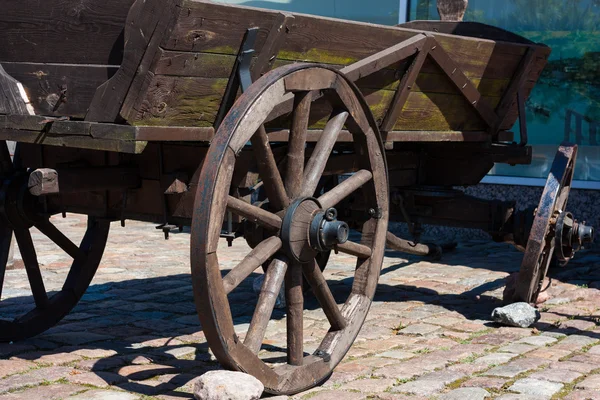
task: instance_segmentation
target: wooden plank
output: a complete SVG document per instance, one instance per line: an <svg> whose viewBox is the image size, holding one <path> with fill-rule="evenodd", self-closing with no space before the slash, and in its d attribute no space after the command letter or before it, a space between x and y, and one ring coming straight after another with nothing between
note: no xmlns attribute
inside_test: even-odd
<svg viewBox="0 0 600 400"><path fill-rule="evenodd" d="M125 98L119 115L125 120L129 120L133 119L139 108L139 104L144 100L146 92L154 75L154 69L161 55L158 51L160 43L165 35L167 36L175 21L177 15L176 8L179 4L179 0L164 0L156 7L164 7L164 14L158 23L144 55L136 71L136 74L133 80Z"/></svg>
<svg viewBox="0 0 600 400"><path fill-rule="evenodd" d="M217 79L228 79L235 60L235 56L218 54L174 51L166 51L161 49L161 57L155 69L156 75L208 78ZM408 61L391 64L389 68L380 69L360 78L356 83L362 89L384 89L393 90L397 88L399 76L408 68ZM455 92L454 86L444 76L438 67L430 60L426 60L415 86L415 91L451 93ZM500 79L493 78L496 69L491 69L486 74L486 78L476 77L469 77L481 93L485 95L499 96L506 88L510 80L508 78ZM275 60L274 68L290 64L294 61L284 60ZM344 65L330 64L337 69L343 69Z"/></svg>
<svg viewBox="0 0 600 400"><path fill-rule="evenodd" d="M348 65L409 38L420 32L412 30L295 14L295 19L287 40L279 54L279 58L302 61L309 61ZM260 26L264 30L272 25L277 12L188 0L183 3L179 19L170 38L164 43L164 47L171 50L198 51L226 54L235 54L244 31L250 26ZM445 39L443 44L453 54L461 53L467 48L469 57L459 57L468 71L475 68L485 69L492 55L521 55L524 51L522 46L504 43L495 43L491 41L437 34ZM508 71L511 67L504 63Z"/></svg>
<svg viewBox="0 0 600 400"><path fill-rule="evenodd" d="M387 133L386 140L394 142L488 142L492 139L487 131L418 131L392 131ZM287 142L289 139L289 130L277 130L268 132L269 142ZM335 143L349 143L353 142L352 134L346 130L342 130ZM318 142L322 134L323 130L309 130L307 136L307 142L314 143ZM509 142L514 141L514 136L513 132L503 131L499 131L498 141Z"/></svg>
<svg viewBox="0 0 600 400"><path fill-rule="evenodd" d="M194 127L169 127L159 126L155 127L149 126L137 126L136 131L135 140L148 141L179 141L184 142L189 141L198 142L211 142L214 136L214 130L212 127L208 128Z"/></svg>
<svg viewBox="0 0 600 400"><path fill-rule="evenodd" d="M487 129L487 126L478 116L462 96L453 96L442 94L434 94L410 93L406 104L394 128L399 131L421 130L442 131L481 131ZM484 97L490 104L496 105L500 98L492 98ZM381 114L377 114L375 118L381 118ZM378 112L378 108L373 111Z"/></svg>
<svg viewBox="0 0 600 400"><path fill-rule="evenodd" d="M170 8L175 0L170 0L166 3L159 0L136 0L129 11L125 28L125 46L123 58L119 69L113 77L99 87L91 103L86 119L91 121L106 122L114 122L137 73L139 67L144 74L154 57L164 31L159 28L161 19L169 19L171 14L174 10Z"/></svg>
<svg viewBox="0 0 600 400"><path fill-rule="evenodd" d="M227 79L188 78L158 75L153 78L148 90L145 94L145 99L141 104L136 116L130 122L139 125L145 125L154 126L158 125L169 126L198 126L211 127L218 111L227 83Z"/></svg>
<svg viewBox="0 0 600 400"><path fill-rule="evenodd" d="M505 120L510 110L511 106L513 106L518 92L530 75L530 69L534 61L535 51L533 48L529 48L522 60L509 85L496 109L498 117L495 123L490 128L490 133L495 134L505 122Z"/></svg>
<svg viewBox="0 0 600 400"><path fill-rule="evenodd" d="M229 78L232 69L235 62L235 56L209 53L172 51L159 48L160 55L154 69L156 75L178 76L208 78Z"/></svg>
<svg viewBox="0 0 600 400"><path fill-rule="evenodd" d="M118 66L61 64L6 62L1 64L9 74L22 83L36 114L40 115L61 116L67 116L80 118L84 117L91 102L97 88L113 75L117 70Z"/></svg>
<svg viewBox="0 0 600 400"><path fill-rule="evenodd" d="M108 65L119 65L122 59L123 45L123 29L128 12L133 2L132 0L110 0L98 1L62 0L50 1L24 0L2 2L2 12L0 16L0 24L2 31L0 38L0 62L69 63Z"/></svg>
<svg viewBox="0 0 600 400"><path fill-rule="evenodd" d="M227 80L223 79L188 78L156 76L139 113L133 123L137 125L152 126L211 126L218 110ZM421 74L417 80L414 92L409 95L405 109L411 112L426 112L422 118L412 120L409 125L396 125L395 130L439 130L428 126L430 120L443 121L445 117L444 113L449 113L448 118L449 123L443 124L442 130L485 130L477 116L471 121L466 121L474 116L460 94L430 93L424 94L419 91L422 84L431 85L427 83L428 76ZM395 91L361 88L376 118L381 121L394 95ZM457 93L447 79L445 86L440 85L441 90L452 90ZM484 96L493 105L497 104L500 97ZM504 82L495 88L503 86ZM436 121L435 126L441 126Z"/></svg>
<svg viewBox="0 0 600 400"><path fill-rule="evenodd" d="M458 90L465 98L468 102L476 111L479 116L490 127L497 120L497 116L494 111L468 78L466 76L455 61L457 59L456 55L451 56L445 51L436 45L430 50L430 55L436 62L439 67L445 72L448 77L455 85Z"/></svg>
<svg viewBox="0 0 600 400"><path fill-rule="evenodd" d="M101 139L97 139L87 136L53 136L34 131L0 128L0 140L9 140L27 143L41 144L53 146L68 147L126 153L137 154L142 153L147 143L143 141L107 140Z"/></svg>
<svg viewBox="0 0 600 400"><path fill-rule="evenodd" d="M521 89L525 100L529 97L545 66L546 66L551 50L547 47L537 47L535 53L535 60L531 66L531 70ZM518 108L515 100L506 116L503 125L500 126L500 129L505 130L511 129L518 117Z"/></svg>

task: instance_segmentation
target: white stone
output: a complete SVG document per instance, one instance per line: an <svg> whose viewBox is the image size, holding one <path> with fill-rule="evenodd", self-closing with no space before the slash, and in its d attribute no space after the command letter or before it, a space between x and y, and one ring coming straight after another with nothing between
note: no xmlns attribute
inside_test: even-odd
<svg viewBox="0 0 600 400"><path fill-rule="evenodd" d="M240 372L219 370L215 371L210 371L202 375L196 382L194 386L194 395L197 400L258 400L262 395L264 388L263 384L257 379L250 375Z"/></svg>

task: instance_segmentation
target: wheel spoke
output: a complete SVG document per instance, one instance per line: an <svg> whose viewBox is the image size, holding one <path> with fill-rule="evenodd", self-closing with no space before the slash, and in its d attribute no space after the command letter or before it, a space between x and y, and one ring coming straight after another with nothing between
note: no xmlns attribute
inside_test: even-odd
<svg viewBox="0 0 600 400"><path fill-rule="evenodd" d="M349 113L345 111L337 114L330 119L322 133L306 166L304 177L304 183L301 196L308 197L313 196L331 153L339 135L348 117Z"/></svg>
<svg viewBox="0 0 600 400"><path fill-rule="evenodd" d="M286 295L287 318L286 322L287 326L287 362L291 365L302 365L303 359L303 314L304 302L302 284L302 266L299 264L294 264L286 273L285 285Z"/></svg>
<svg viewBox="0 0 600 400"><path fill-rule="evenodd" d="M356 190L372 179L372 173L366 170L360 170L328 192L319 197L318 199L323 208L326 209L333 207Z"/></svg>
<svg viewBox="0 0 600 400"><path fill-rule="evenodd" d="M236 288L251 274L276 253L281 248L282 244L281 240L277 237L270 237L259 244L235 267L227 274L223 280L225 291L228 294Z"/></svg>
<svg viewBox="0 0 600 400"><path fill-rule="evenodd" d="M29 230L25 229L21 230L15 230L15 235L24 264L34 299L37 307L42 309L46 307L48 302L48 299L37 259L37 257L32 239Z"/></svg>
<svg viewBox="0 0 600 400"><path fill-rule="evenodd" d="M269 321L275 306L276 300L282 286L287 268L287 263L278 259L274 259L268 267L259 297L258 302L251 321L250 326L244 341L244 345L249 349L256 354L259 352L267 327Z"/></svg>
<svg viewBox="0 0 600 400"><path fill-rule="evenodd" d="M303 265L303 272L323 310L330 324L333 331L341 330L345 328L346 322L334 298L322 273L315 259L309 263Z"/></svg>
<svg viewBox="0 0 600 400"><path fill-rule="evenodd" d="M306 91L296 93L294 100L294 108L287 155L285 188L288 195L291 200L295 199L301 191L304 172L305 148L312 96L311 92Z"/></svg>
<svg viewBox="0 0 600 400"><path fill-rule="evenodd" d="M264 183L265 189L270 203L275 209L280 210L288 206L290 202L285 190L282 178L277 166L276 161L270 146L268 137L264 127L261 125L257 132L252 136L251 141L253 151L255 152L259 173Z"/></svg>
<svg viewBox="0 0 600 400"><path fill-rule="evenodd" d="M1 301L4 280L10 249L12 237L12 229L3 226L0 230L0 293L0 299Z"/></svg>
<svg viewBox="0 0 600 400"><path fill-rule="evenodd" d="M44 220L44 221L36 223L35 226L41 232L50 239L74 259L81 257L85 257L85 253L50 222L49 220Z"/></svg>
<svg viewBox="0 0 600 400"><path fill-rule="evenodd" d="M242 200L240 200L232 196L228 197L227 207L230 211L247 219L252 222L263 226L266 228L273 230L279 230L281 227L282 221L280 217L259 207L254 206Z"/></svg>
<svg viewBox="0 0 600 400"><path fill-rule="evenodd" d="M336 249L344 253L355 256L359 258L365 259L371 257L372 252L370 248L364 245L356 243L351 241L348 241L344 243L336 246Z"/></svg>

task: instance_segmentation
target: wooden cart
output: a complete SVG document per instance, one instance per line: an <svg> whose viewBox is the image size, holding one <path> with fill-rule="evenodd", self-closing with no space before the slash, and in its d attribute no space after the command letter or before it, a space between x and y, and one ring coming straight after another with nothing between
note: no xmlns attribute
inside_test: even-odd
<svg viewBox="0 0 600 400"><path fill-rule="evenodd" d="M21 252L36 306L13 320L0 320L0 341L13 341L39 334L60 321L76 304L89 285L102 257L111 221L132 219L157 223L164 232L191 225L191 263L195 301L204 332L216 357L226 367L255 375L271 393L295 393L311 387L326 379L348 350L360 330L374 295L386 246L421 255L440 253L438 246L419 243L419 224L428 223L484 229L499 240L512 242L527 249L514 299L534 301L553 253L565 260L594 233L565 211L577 147L561 146L538 211L517 212L514 203L474 199L452 188L477 184L495 163L525 164L531 161L531 148L527 146L524 104L546 62L551 49L497 28L473 23L417 22L391 27L188 0L127 0L39 2L3 2L0 44L0 165L3 182L0 191L0 291L12 233ZM61 292L47 296L29 229L35 226L74 259ZM287 305L287 364L272 367L257 355L278 294L284 285ZM227 295L262 265L267 272L247 333L236 333ZM357 257L354 281L343 306L337 304L322 273L332 249ZM303 286L311 287L331 327L313 355L303 353ZM246 240L253 250L223 278L217 255L218 238ZM89 223L81 244L71 242L50 222L49 216L66 212L87 214ZM388 219L407 222L413 234L410 242L387 232ZM510 129L521 116L521 143L515 143ZM349 228L362 232L360 243L348 240ZM19 142L12 160L5 141Z"/></svg>

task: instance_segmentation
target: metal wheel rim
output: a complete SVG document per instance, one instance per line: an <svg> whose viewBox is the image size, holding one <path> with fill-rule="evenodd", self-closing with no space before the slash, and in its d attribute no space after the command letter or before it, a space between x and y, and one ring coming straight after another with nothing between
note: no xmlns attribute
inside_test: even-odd
<svg viewBox="0 0 600 400"><path fill-rule="evenodd" d="M553 222L557 216L557 212L564 212L566 207L573 177L578 147L569 143L563 143L559 148L553 163L537 209L532 228L527 244L520 271L516 295L519 300L532 303L536 300L541 289L541 285L545 277L555 249L555 241L552 235L551 228Z"/></svg>

